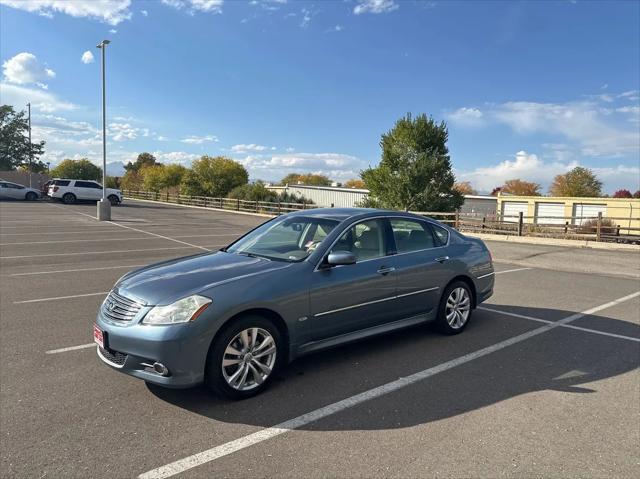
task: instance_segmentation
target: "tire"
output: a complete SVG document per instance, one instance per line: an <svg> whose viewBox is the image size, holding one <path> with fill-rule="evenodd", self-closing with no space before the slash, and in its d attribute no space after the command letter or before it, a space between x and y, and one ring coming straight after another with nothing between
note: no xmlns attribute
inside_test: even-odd
<svg viewBox="0 0 640 479"><path fill-rule="evenodd" d="M67 193L63 195L62 200L65 204L72 204L76 202L76 196L72 193Z"/></svg>
<svg viewBox="0 0 640 479"><path fill-rule="evenodd" d="M36 193L32 192L28 192L25 197L26 201L33 201L37 200L38 196Z"/></svg>
<svg viewBox="0 0 640 479"><path fill-rule="evenodd" d="M452 335L461 333L467 326L471 318L473 310L473 298L472 293L468 285L463 281L454 281L446 287L440 301L436 323L439 330L445 334Z"/></svg>
<svg viewBox="0 0 640 479"><path fill-rule="evenodd" d="M271 321L261 316L255 315L247 315L236 321L219 333L212 344L208 355L205 376L205 382L210 389L220 396L235 400L248 398L260 393L270 384L284 357L284 342L279 331ZM256 340L250 355L245 353L248 344L250 349L255 336ZM223 361L228 362L227 366L223 366ZM233 354L234 350L240 354Z"/></svg>
<svg viewBox="0 0 640 479"><path fill-rule="evenodd" d="M118 197L114 195L110 195L108 198L108 199L110 202L111 206L116 206L120 204Z"/></svg>

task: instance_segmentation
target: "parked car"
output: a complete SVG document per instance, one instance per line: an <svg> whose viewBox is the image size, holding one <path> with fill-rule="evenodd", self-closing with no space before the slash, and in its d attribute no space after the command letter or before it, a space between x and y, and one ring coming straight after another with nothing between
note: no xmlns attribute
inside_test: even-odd
<svg viewBox="0 0 640 479"><path fill-rule="evenodd" d="M49 186L48 192L48 196L54 199L59 199L68 204L72 204L79 200L92 200L96 201L102 199L102 185L94 181L86 180L62 179L54 179ZM119 205L123 199L121 190L109 188L106 188L106 196L113 206Z"/></svg>
<svg viewBox="0 0 640 479"><path fill-rule="evenodd" d="M355 208L331 208L295 212L270 220L219 251L166 261L130 272L119 279L100 307L93 332L99 359L121 372L167 387L185 387L204 382L216 392L231 398L244 398L262 391L273 377L275 370L301 355L405 327L433 321L446 335L463 332L475 307L493 294L494 274L491 256L483 241L466 236L434 220L407 213Z"/></svg>
<svg viewBox="0 0 640 479"><path fill-rule="evenodd" d="M12 199L32 201L36 200L41 197L38 189L31 188L15 183L3 180L0 180L0 199Z"/></svg>

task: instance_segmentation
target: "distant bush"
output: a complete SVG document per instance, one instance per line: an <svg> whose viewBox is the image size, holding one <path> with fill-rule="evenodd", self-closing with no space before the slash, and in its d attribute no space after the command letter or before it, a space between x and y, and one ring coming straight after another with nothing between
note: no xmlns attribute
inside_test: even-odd
<svg viewBox="0 0 640 479"><path fill-rule="evenodd" d="M608 218L603 218L601 225L601 234L606 235L616 235L618 230L617 224L612 220ZM578 229L578 232L584 234L597 234L597 219L590 219L583 222Z"/></svg>

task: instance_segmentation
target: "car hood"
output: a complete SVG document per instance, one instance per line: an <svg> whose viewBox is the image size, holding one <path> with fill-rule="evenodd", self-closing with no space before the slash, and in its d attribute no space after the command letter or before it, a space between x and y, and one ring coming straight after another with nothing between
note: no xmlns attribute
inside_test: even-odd
<svg viewBox="0 0 640 479"><path fill-rule="evenodd" d="M177 259L148 266L125 275L116 285L115 289L121 294L149 305L165 305L187 296L202 292L219 284L241 279L245 277L268 273L270 271L289 267L293 263L286 263L222 252L217 252Z"/></svg>

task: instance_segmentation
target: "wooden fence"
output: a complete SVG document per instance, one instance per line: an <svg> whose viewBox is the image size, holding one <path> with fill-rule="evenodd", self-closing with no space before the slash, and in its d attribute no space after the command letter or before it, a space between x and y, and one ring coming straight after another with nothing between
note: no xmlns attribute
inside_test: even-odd
<svg viewBox="0 0 640 479"><path fill-rule="evenodd" d="M640 228L630 226L629 217L604 217L601 213L593 217L563 217L563 224L558 224L558 217L528 217L521 213L517 216L511 216L432 212L412 212L421 215L430 217L464 232L569 239L602 241L640 244ZM195 206L214 209L275 215L321 207L313 204L253 201L227 198L220 198L140 191L126 190L122 192L126 198L151 200L165 203ZM552 220L547 223L543 220Z"/></svg>

